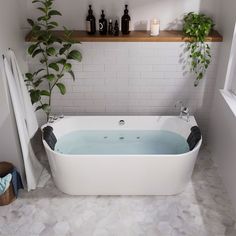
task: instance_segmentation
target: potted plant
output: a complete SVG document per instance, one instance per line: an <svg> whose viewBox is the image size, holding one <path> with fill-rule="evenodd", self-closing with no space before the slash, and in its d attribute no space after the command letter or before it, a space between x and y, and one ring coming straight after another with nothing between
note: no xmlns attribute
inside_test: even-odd
<svg viewBox="0 0 236 236"><path fill-rule="evenodd" d="M35 21L31 19L27 20L31 27L31 33L35 42L28 47L28 54L33 58L37 57L41 67L33 72L26 74L26 81L29 91L32 103L37 105L36 111L39 110L43 110L46 114L48 121L51 110L51 105L52 93L55 88L59 89L60 92L63 96L66 92L66 88L63 79L65 73L69 73L73 80L76 80L72 68L71 59L80 62L82 58L81 53L77 50L73 49L73 44L75 43L71 38L72 32L68 30L64 26L64 34L63 38L58 37L52 32L59 25L53 18L56 16L61 16L61 13L53 8L54 0L35 0L31 3L37 4L37 8L41 14Z"/></svg>
<svg viewBox="0 0 236 236"><path fill-rule="evenodd" d="M190 65L190 71L195 74L195 80L194 85L197 86L199 82L204 76L209 66L211 61L211 57L210 46L206 42L206 38L214 27L214 24L212 19L203 14L199 14L191 12L184 16L183 32L186 37L188 37L188 44L187 46L188 58Z"/></svg>

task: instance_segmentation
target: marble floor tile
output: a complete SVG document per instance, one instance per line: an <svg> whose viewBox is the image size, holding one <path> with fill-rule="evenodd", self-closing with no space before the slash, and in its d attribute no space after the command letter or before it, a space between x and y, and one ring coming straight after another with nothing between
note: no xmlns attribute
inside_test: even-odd
<svg viewBox="0 0 236 236"><path fill-rule="evenodd" d="M0 235L5 236L62 236L66 235L70 236L225 236L236 236L236 231L234 213L226 192L217 171L210 158L210 154L205 150L201 150L192 179L184 192L175 196L111 196L71 196L64 194L58 191L50 179L45 187L31 192L21 191L19 197L15 202L8 206L0 207Z"/></svg>

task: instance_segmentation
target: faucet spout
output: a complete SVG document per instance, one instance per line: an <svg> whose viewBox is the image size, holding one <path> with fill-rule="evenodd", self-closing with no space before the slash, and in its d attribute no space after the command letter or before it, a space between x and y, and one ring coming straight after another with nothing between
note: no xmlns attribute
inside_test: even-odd
<svg viewBox="0 0 236 236"><path fill-rule="evenodd" d="M186 105L185 107L182 101L178 101L177 103L176 101L175 108L180 107L180 112L179 116L181 119L185 119L188 123L190 119L190 111L188 107Z"/></svg>
<svg viewBox="0 0 236 236"><path fill-rule="evenodd" d="M181 107L180 116L182 118L186 117L187 122L189 122L190 112L189 113L189 108L187 107L183 107L185 106Z"/></svg>

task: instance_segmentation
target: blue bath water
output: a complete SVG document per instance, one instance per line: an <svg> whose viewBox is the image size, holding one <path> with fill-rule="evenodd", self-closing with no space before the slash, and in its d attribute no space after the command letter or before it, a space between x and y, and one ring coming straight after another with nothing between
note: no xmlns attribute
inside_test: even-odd
<svg viewBox="0 0 236 236"><path fill-rule="evenodd" d="M55 151L65 154L80 154L87 155L91 154L100 155L112 155L133 154L142 155L149 154L147 155L164 154L181 154L189 151L189 146L185 139L181 136L175 133L163 130L155 131L139 131L133 130L125 131L117 130L119 131L106 130L92 131L87 130L83 131L78 131L72 132L60 138L56 144Z"/></svg>

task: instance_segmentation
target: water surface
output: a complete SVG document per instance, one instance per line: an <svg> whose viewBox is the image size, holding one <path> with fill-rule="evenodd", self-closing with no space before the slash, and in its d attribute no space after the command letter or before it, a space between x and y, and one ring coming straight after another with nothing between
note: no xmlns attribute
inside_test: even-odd
<svg viewBox="0 0 236 236"><path fill-rule="evenodd" d="M170 131L160 130L155 131L151 130L128 130L124 131L118 130L119 131L109 130L98 130L94 131L88 130L84 130L82 131L75 131L65 135L59 139L55 147L55 151L65 154L100 155L128 155L126 154L135 155L140 155L171 154L180 154L185 153L189 151L189 147L186 139L179 135Z"/></svg>

